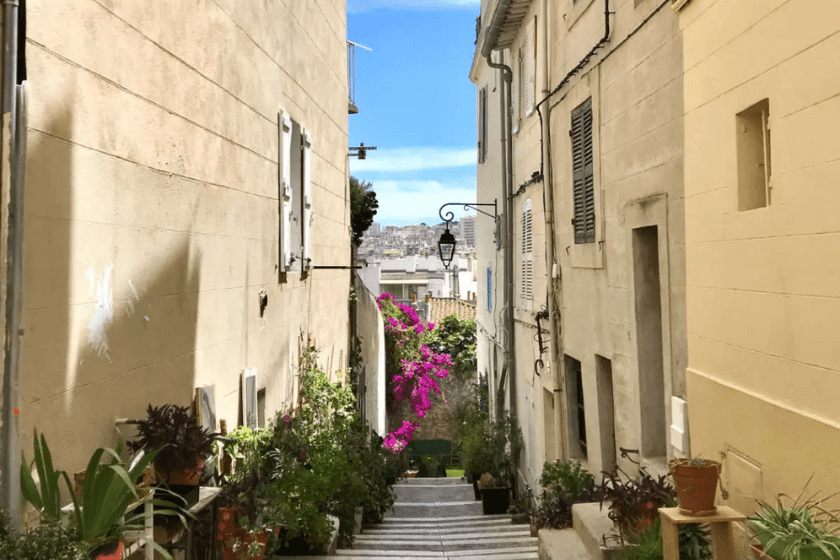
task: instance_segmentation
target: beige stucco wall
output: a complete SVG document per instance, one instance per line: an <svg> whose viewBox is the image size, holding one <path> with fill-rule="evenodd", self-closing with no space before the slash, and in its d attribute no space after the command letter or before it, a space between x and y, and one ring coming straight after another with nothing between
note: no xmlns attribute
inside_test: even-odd
<svg viewBox="0 0 840 560"><path fill-rule="evenodd" d="M348 265L350 253L346 155L347 141L346 15L344 0L262 4L248 7L232 0L143 3L119 0L29 1L27 31L30 98L26 196L24 334L21 369L22 439L28 458L33 427L45 432L59 468L78 471L95 447L115 444L113 418L142 416L148 403L191 403L194 387L215 384L217 415L235 428L239 409L239 379L242 368L255 367L269 414L294 400L293 370L301 334L312 334L325 368L344 370L347 343L349 271L313 270L305 280L293 274L286 283L278 283L278 110L285 110L313 134L313 265ZM257 294L268 294L268 307L260 318Z"/></svg>
<svg viewBox="0 0 840 560"><path fill-rule="evenodd" d="M797 494L813 472L812 490L837 491L840 474L840 413L835 400L840 391L840 360L837 319L840 314L840 289L837 282L840 223L837 219L840 146L835 126L840 116L840 68L835 62L840 45L840 5L831 1L775 0L692 0L680 10L680 24L684 35L686 158L686 240L689 352L688 387L693 452L709 457L728 451L725 476L730 481L733 506L748 510L755 506L751 498L771 499L779 491ZM769 102L772 172L770 205L739 213L738 200L735 115L765 97Z"/></svg>
<svg viewBox="0 0 840 560"><path fill-rule="evenodd" d="M581 362L588 448L585 464L593 472L611 468L606 458L616 448L641 449L641 425L653 422L669 433L671 395L684 396L685 341L683 231L682 47L676 17L668 2L650 1L611 3L616 13L611 18L610 42L551 102L551 148L557 241L556 256L562 278L562 352ZM647 226L657 227L661 311L663 395L651 403L652 396L640 389L639 347L646 348L646 340L637 340L633 229ZM604 34L604 4L600 0L560 1L551 9L550 66L552 88L567 74ZM574 215L569 127L571 110L592 97L596 235L595 243L575 244L572 223ZM612 392L596 382L598 356L611 361ZM664 470L664 454L645 461L654 472ZM619 467L632 473L634 465L618 457ZM564 383L564 406L575 402ZM662 412L652 415L643 408L656 403ZM567 438L565 453L579 457L574 451ZM666 455L675 453L668 440ZM606 412L614 408L613 422ZM609 439L614 428L615 446Z"/></svg>

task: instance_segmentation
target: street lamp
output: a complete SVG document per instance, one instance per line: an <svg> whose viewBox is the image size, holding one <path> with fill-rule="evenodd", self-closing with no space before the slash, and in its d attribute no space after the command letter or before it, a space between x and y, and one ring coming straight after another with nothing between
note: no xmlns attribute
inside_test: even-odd
<svg viewBox="0 0 840 560"><path fill-rule="evenodd" d="M456 243L456 239L449 229L449 224L454 220L454 214L449 210L444 218L443 209L449 205L463 206L464 210L472 209L489 217L494 218L495 224L495 237L498 239L499 220L497 212L497 203L495 199L493 203L463 203L457 202L447 203L441 206L439 210L439 214L441 218L445 223L445 230L441 236L438 244L440 257L443 264L448 269L454 255ZM480 206L493 206L494 210L492 215L478 208Z"/></svg>
<svg viewBox="0 0 840 560"><path fill-rule="evenodd" d="M454 255L456 244L456 240L454 236L450 231L447 222L445 231L442 234L438 243L440 258L446 268L448 269Z"/></svg>

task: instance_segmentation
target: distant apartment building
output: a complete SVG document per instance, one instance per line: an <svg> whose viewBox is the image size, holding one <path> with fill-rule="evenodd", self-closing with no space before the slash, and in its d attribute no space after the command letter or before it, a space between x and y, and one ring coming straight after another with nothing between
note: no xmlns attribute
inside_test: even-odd
<svg viewBox="0 0 840 560"><path fill-rule="evenodd" d="M468 248L476 248L476 231L475 227L476 221L476 216L465 216L459 219L460 241L463 241L464 246Z"/></svg>

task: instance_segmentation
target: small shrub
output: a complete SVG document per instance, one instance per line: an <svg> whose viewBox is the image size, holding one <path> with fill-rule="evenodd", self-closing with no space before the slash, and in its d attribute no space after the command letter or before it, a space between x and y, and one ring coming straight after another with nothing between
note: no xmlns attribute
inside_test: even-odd
<svg viewBox="0 0 840 560"><path fill-rule="evenodd" d="M595 484L594 476L583 468L578 462L564 462L559 460L552 463L546 462L539 482L543 489L540 499L537 512L537 522L539 526L545 528L560 529L572 526L572 506L577 503L598 502L601 498L600 494L601 488Z"/></svg>

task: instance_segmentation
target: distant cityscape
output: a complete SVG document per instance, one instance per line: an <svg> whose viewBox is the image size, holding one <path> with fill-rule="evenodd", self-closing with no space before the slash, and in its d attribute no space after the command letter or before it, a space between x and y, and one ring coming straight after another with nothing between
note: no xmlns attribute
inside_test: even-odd
<svg viewBox="0 0 840 560"><path fill-rule="evenodd" d="M383 226L379 223L374 222L364 235L362 243L357 252L357 261L363 268L358 271L365 286L376 296L384 292L393 294L398 301L408 303L419 303L421 308L426 296L471 301L476 300L477 276L475 252L475 215L469 215L450 223L450 231L457 238L456 254L447 270L439 258L437 243L445 229L445 224L428 225L424 223L404 226Z"/></svg>
<svg viewBox="0 0 840 560"><path fill-rule="evenodd" d="M362 244L357 251L359 259L369 263L409 256L435 256L438 252L437 243L445 228L445 224L428 225L424 223L404 226L382 226L379 222L374 222L364 235ZM457 239L456 251L461 254L474 251L476 243L475 232L475 215L468 215L450 224L450 230Z"/></svg>

